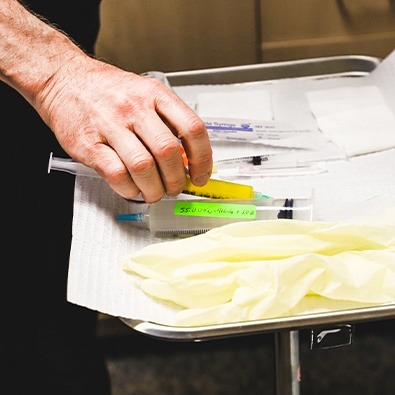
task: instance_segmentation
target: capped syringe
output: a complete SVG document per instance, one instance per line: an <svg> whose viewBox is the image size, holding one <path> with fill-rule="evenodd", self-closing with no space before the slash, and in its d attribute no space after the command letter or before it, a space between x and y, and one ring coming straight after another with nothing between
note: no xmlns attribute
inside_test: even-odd
<svg viewBox="0 0 395 395"><path fill-rule="evenodd" d="M225 200L211 199L165 199L149 205L145 212L117 214L116 219L121 222L129 222L139 227L143 224L154 236L161 237L184 236L200 234L217 227L236 222L285 218L291 218L305 220L311 220L312 208L310 199L294 199L292 206L285 205L288 199L230 199ZM293 215L282 215L289 210Z"/></svg>

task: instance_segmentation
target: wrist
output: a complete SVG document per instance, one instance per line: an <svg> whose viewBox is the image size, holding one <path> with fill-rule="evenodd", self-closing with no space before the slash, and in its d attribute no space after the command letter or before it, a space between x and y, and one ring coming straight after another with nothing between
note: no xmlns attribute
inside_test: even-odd
<svg viewBox="0 0 395 395"><path fill-rule="evenodd" d="M87 55L64 34L32 14L16 1L12 0L1 0L0 7L0 79L21 93L33 106L37 105L42 92L50 82L67 64L72 59L88 57Z"/></svg>

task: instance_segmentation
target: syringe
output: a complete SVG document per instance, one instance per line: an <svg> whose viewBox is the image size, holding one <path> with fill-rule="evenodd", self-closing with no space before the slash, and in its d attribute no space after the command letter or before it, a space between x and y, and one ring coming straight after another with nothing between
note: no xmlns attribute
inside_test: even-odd
<svg viewBox="0 0 395 395"><path fill-rule="evenodd" d="M61 171L69 173L75 175L100 178L100 175L93 169L80 163L68 158L62 158L54 157L51 151L48 166L48 174L52 170Z"/></svg>
<svg viewBox="0 0 395 395"><path fill-rule="evenodd" d="M234 199L267 198L269 197L258 192L254 191L252 186L233 182L215 179L211 179L202 187L195 186L192 182L188 175L187 177L187 184L182 192L186 194L195 196L219 199ZM100 177L98 173L93 169L71 159L60 158L54 157L51 152L48 167L48 173L52 170L67 172L75 175L91 177Z"/></svg>
<svg viewBox="0 0 395 395"><path fill-rule="evenodd" d="M233 141L268 144L269 143L276 145L276 141L303 136L307 136L312 133L310 129L299 129L294 127L286 122L269 120L259 120L228 118L224 118L202 117L211 140L214 141Z"/></svg>
<svg viewBox="0 0 395 395"><path fill-rule="evenodd" d="M300 160L293 154L272 154L249 156L240 157L218 160L214 162L213 173L217 173L221 177L238 176L242 177L243 176L253 177L258 176L284 176L318 174L327 170L325 162L319 163L304 161Z"/></svg>
<svg viewBox="0 0 395 395"><path fill-rule="evenodd" d="M285 218L291 218L305 220L311 220L312 208L310 199L294 199L292 207L285 204L288 199L273 199L269 199L227 200L207 199L190 199L186 200L176 199L162 200L149 205L146 212L118 214L115 219L122 222L129 222L140 227L142 223L152 234L158 237L186 236L204 233L213 228L236 222ZM292 210L292 216L282 214L287 210Z"/></svg>

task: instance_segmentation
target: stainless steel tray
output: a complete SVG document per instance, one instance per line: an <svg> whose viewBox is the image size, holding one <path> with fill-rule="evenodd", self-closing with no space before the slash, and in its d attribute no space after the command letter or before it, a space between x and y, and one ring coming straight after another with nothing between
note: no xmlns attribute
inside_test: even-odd
<svg viewBox="0 0 395 395"><path fill-rule="evenodd" d="M375 57L350 55L271 63L188 71L165 73L169 83L174 86L217 84L227 84L275 80L287 78L326 78L342 76L353 76L360 77L368 74L380 64L381 60ZM227 337L278 331L296 331L303 328L308 329L320 326L360 322L395 318L395 304L385 305L386 306L370 307L357 309L278 318L208 326L190 327L174 327L148 322L121 318L122 321L130 327L142 333L158 338L177 341L199 341Z"/></svg>

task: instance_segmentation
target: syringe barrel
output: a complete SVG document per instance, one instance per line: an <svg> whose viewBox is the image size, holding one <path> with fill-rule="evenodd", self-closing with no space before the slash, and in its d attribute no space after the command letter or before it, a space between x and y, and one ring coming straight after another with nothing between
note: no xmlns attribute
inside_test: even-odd
<svg viewBox="0 0 395 395"><path fill-rule="evenodd" d="M189 200L165 199L148 206L148 216L149 228L152 234L159 237L168 237L184 235L196 235L217 227L236 222L259 220L277 219L279 211L282 210L284 199L246 199L239 200L227 199L222 200L214 199L193 199ZM302 219L301 211L298 216ZM306 211L309 211L309 207L306 207ZM308 217L307 213L304 213L306 218Z"/></svg>

